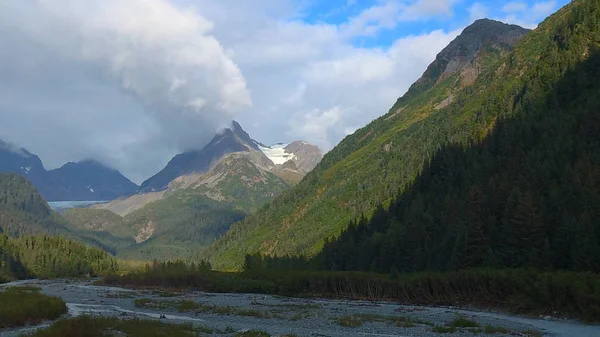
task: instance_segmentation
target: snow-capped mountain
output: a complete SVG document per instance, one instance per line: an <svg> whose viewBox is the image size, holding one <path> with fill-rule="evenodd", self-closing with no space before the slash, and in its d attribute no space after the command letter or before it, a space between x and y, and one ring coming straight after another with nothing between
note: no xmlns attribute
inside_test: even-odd
<svg viewBox="0 0 600 337"><path fill-rule="evenodd" d="M280 143L270 146L265 146L261 144L257 144L260 150L276 165L282 165L289 161L293 161L297 168L307 173L310 171L319 163L323 156L322 152L317 146L309 144L303 141L296 141L286 144Z"/></svg>
<svg viewBox="0 0 600 337"><path fill-rule="evenodd" d="M297 141L287 144L280 143L272 146L265 145L251 138L238 122L233 121L231 127L214 136L210 143L200 150L184 152L173 157L166 167L155 175L142 183L139 193L146 193L156 191L162 191L168 188L170 182L179 177L191 174L202 174L207 172L228 154L238 152L249 152L255 154L251 156L262 169L275 173L290 183L294 183L298 181L308 172L313 169L322 158L322 154L319 148L302 141ZM294 165L289 164L283 165L291 161Z"/></svg>

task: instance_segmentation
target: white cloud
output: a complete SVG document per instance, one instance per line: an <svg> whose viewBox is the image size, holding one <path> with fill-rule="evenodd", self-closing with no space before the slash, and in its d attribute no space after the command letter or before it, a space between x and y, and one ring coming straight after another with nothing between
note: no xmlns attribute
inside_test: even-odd
<svg viewBox="0 0 600 337"><path fill-rule="evenodd" d="M415 20L419 20L425 18L429 18L437 16L444 16L448 17L452 16L452 8L454 4L461 0L418 0L411 3L404 8L401 17L405 20L411 21Z"/></svg>
<svg viewBox="0 0 600 337"><path fill-rule="evenodd" d="M242 73L211 33L214 24L195 11L181 9L164 0L104 0L100 1L52 0L41 1L5 0L0 11L0 39L5 42L0 57L1 91L6 97L0 101L0 114L4 122L0 126L0 137L40 153L48 166L55 166L67 161L96 156L138 178L158 169L172 153L201 145L211 138L213 133L234 118L238 112L252 103ZM153 165L139 158L145 156L152 159ZM155 162L154 151L160 153L161 160Z"/></svg>
<svg viewBox="0 0 600 337"><path fill-rule="evenodd" d="M475 3L468 8L468 9L470 21L474 21L480 19L487 18L489 13L488 14L488 10L487 6L481 3Z"/></svg>
<svg viewBox="0 0 600 337"><path fill-rule="evenodd" d="M508 13L518 12L522 12L528 9L527 3L518 1L514 1L516 2L510 2L506 4L502 7L502 11Z"/></svg>
<svg viewBox="0 0 600 337"><path fill-rule="evenodd" d="M340 107L337 106L327 110L321 110L317 109L305 113L301 113L289 121L290 131L290 136L307 136L313 139L327 150L332 146L329 140L328 133L329 129L338 123L344 114Z"/></svg>
<svg viewBox="0 0 600 337"><path fill-rule="evenodd" d="M419 77L438 52L460 32L440 30L398 38L387 48L361 48L352 44L352 39L396 27L399 21L452 15L452 1L383 1L342 24L306 23L298 19L298 7L290 0L264 0L258 3L244 0L132 0L128 1L114 0L5 0L0 6L0 38L7 47L0 50L0 137L28 148L52 166L88 157L98 158L119 169L138 182L159 170L175 153L207 142L218 128L234 117L258 140L269 143L302 139L328 150L346 135L387 111L398 97Z"/></svg>

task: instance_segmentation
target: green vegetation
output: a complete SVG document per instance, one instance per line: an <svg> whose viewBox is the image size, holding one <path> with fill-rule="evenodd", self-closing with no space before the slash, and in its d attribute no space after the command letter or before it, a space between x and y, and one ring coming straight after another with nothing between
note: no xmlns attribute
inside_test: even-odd
<svg viewBox="0 0 600 337"><path fill-rule="evenodd" d="M163 198L122 217L108 210L92 209L68 210L64 215L78 234L82 231L109 247L115 247L113 253L122 258L144 260L160 259L165 260L192 259L202 247L208 246L227 231L232 223L242 220L248 214L269 201L288 187L280 178L255 166L244 155L234 154L225 158L206 174L187 177L173 182ZM139 243L134 242L134 236Z"/></svg>
<svg viewBox="0 0 600 337"><path fill-rule="evenodd" d="M450 106L461 106L467 95L473 95L475 89L465 85L458 72L441 79L442 68L425 75L436 86L413 89L404 99L398 100L401 105L347 137L324 157L321 163L296 186L242 222L234 225L230 231L204 254L217 268L225 270L240 269L245 255L259 252L280 256L301 254L311 256L320 251L326 239L338 236L351 220L364 215L369 217L378 205L388 203L414 180L423 166L440 145L452 139L465 140L479 134L480 125L467 118L457 118L456 123L448 123L449 119L454 118L448 108L438 108L439 104L446 99L455 103ZM494 76L492 69L498 69L510 52L510 44L492 42L501 40L492 37L484 40L483 46L489 46L474 56L473 65L490 72L489 76L481 73L478 81L485 89ZM451 48L460 49L464 43L470 43L470 37L459 41ZM486 27L478 33L487 32L492 35L496 33ZM502 25L501 31L513 31L512 27Z"/></svg>
<svg viewBox="0 0 600 337"><path fill-rule="evenodd" d="M458 328L476 328L480 327L480 324L463 316L458 315L455 319L451 321L448 325L451 326Z"/></svg>
<svg viewBox="0 0 600 337"><path fill-rule="evenodd" d="M272 318L276 316L268 312L254 309L243 309L230 306L220 306L192 301L190 300L172 301L166 300L144 299L136 299L135 302L136 307L156 309L163 309L172 308L176 309L180 312L195 312L210 313L220 315L227 315L244 316L260 318Z"/></svg>
<svg viewBox="0 0 600 337"><path fill-rule="evenodd" d="M0 173L0 233L10 236L16 236L24 234L35 234L46 233L55 235L66 233L57 216L51 210L46 202L26 179L18 175L10 173Z"/></svg>
<svg viewBox="0 0 600 337"><path fill-rule="evenodd" d="M42 278L75 277L103 275L116 272L118 268L117 263L110 255L101 249L88 247L80 243L70 241L60 237L36 236L22 236L18 238L11 238L0 233L0 281L7 281L32 277Z"/></svg>
<svg viewBox="0 0 600 337"><path fill-rule="evenodd" d="M110 318L83 316L82 317L63 319L53 323L50 327L38 330L26 336L33 337L78 337L82 336L95 337L119 336L124 335L131 337L161 337L165 336L180 337L201 336L206 334L210 334L216 332L211 329L204 327L195 327L190 324L171 324L158 321L149 320Z"/></svg>
<svg viewBox="0 0 600 337"><path fill-rule="evenodd" d="M67 308L64 302L60 298L51 296L44 295L39 293L39 288L31 287L10 287L0 291L0 329L36 323L46 320L56 319L67 312Z"/></svg>
<svg viewBox="0 0 600 337"><path fill-rule="evenodd" d="M297 186L243 222L236 225L205 254L216 268L228 270L241 268L244 255L258 252L275 256L316 255L322 250L320 267L333 270L366 270L387 273L392 271L445 270L473 267L529 267L587 270L599 270L600 236L594 221L598 216L598 148L598 91L600 32L600 4L595 0L575 0L515 44L514 50L495 49L499 52L484 53L475 61L485 65L472 86L459 86L460 79L450 76L424 91L417 91L399 101L396 109L348 137L325 157L322 163ZM436 109L437 104L451 95L452 103ZM347 228L341 239L336 238Z"/></svg>
<svg viewBox="0 0 600 337"><path fill-rule="evenodd" d="M96 246L114 254L118 246L124 245L125 239L114 237L109 232L95 232L87 228L73 228L70 223L59 214L51 210L47 203L29 181L19 175L7 173L0 173L0 232L10 237L17 237L25 235L61 235L77 241Z"/></svg>
<svg viewBox="0 0 600 337"><path fill-rule="evenodd" d="M479 142L468 146L450 145L440 148L410 187L386 208L380 207L370 219L352 223L340 237L327 243L320 254L313 260L312 267L333 270L361 270L385 273L472 268L528 268L592 271L600 272L600 228L596 220L600 215L596 202L600 197L600 145L598 112L600 108L600 48L598 20L600 16L600 4L596 1L575 1L558 15L554 15L518 45L509 73L525 71L520 77L506 76L496 82L497 89L486 93L479 106L485 113L502 116L490 134ZM529 64L528 54L534 46L541 58L533 64ZM467 109L470 105L465 103L461 109Z"/></svg>
<svg viewBox="0 0 600 337"><path fill-rule="evenodd" d="M360 272L346 272L256 269L240 273L215 272L182 263L157 263L142 270L121 276L109 276L104 278L104 284L111 285L152 287L187 288L213 292L256 293L276 294L287 296L320 296L376 300L392 300L408 304L425 305L445 305L493 308L519 314L556 314L596 322L600 321L600 275L590 272L546 272L522 269L514 270L471 270L440 272L428 272L388 275Z"/></svg>

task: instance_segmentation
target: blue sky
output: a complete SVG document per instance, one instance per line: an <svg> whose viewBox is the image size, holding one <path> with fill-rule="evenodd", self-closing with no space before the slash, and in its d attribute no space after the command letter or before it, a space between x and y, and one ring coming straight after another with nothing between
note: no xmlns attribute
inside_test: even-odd
<svg viewBox="0 0 600 337"><path fill-rule="evenodd" d="M400 17L404 8L420 2L424 4L420 15L409 17L399 18L389 27L381 29L376 35L367 37L358 37L354 39L356 44L362 46L376 46L387 47L399 37L409 35L418 35L439 29L450 31L469 25L474 19L485 17L533 28L538 22L569 2L565 0L521 0L514 1L480 0L475 1L465 0L427 0L415 1L351 0L307 1L300 0L299 5L302 9L302 19L310 23L324 23L340 25L360 15L367 9L385 6L393 3ZM392 12L392 5L388 11L388 13Z"/></svg>

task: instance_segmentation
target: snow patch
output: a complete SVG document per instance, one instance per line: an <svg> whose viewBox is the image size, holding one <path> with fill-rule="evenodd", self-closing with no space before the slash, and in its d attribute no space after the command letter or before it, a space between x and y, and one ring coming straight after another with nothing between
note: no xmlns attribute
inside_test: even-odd
<svg viewBox="0 0 600 337"><path fill-rule="evenodd" d="M286 153L285 148L290 144L278 144L271 146L265 147L258 144L257 145L259 148L274 164L279 165L283 164L290 160L297 159L296 155L292 153Z"/></svg>

